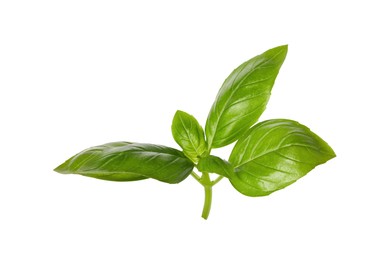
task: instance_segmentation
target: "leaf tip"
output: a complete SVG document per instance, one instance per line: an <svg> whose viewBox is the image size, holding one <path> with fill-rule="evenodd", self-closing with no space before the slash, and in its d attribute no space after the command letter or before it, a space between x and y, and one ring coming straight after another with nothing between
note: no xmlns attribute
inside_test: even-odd
<svg viewBox="0 0 390 260"><path fill-rule="evenodd" d="M330 159L332 159L336 157L337 157L337 156L333 149L330 147Z"/></svg>
<svg viewBox="0 0 390 260"><path fill-rule="evenodd" d="M288 46L286 43L285 45L281 45L273 48L268 51L271 51L271 53L277 53L277 56L284 61L285 57L286 58L288 50Z"/></svg>
<svg viewBox="0 0 390 260"><path fill-rule="evenodd" d="M177 110L175 113L173 118L175 119L173 120L178 120L178 119L186 116L187 114L187 113L181 110Z"/></svg>
<svg viewBox="0 0 390 260"><path fill-rule="evenodd" d="M286 55L288 51L288 44L284 44L286 45L282 45L275 48L275 49L279 49L280 51L284 53L284 55Z"/></svg>
<svg viewBox="0 0 390 260"><path fill-rule="evenodd" d="M175 113L175 117L177 115L183 114L185 112L181 110L177 110Z"/></svg>
<svg viewBox="0 0 390 260"><path fill-rule="evenodd" d="M332 159L336 157L337 157L337 156L334 150L333 149L327 142L323 141L325 144L325 148L324 152L327 154L328 154L329 157L327 161Z"/></svg>
<svg viewBox="0 0 390 260"><path fill-rule="evenodd" d="M52 170L58 173L65 174L66 174L69 172L65 169L64 164L65 163L61 164Z"/></svg>

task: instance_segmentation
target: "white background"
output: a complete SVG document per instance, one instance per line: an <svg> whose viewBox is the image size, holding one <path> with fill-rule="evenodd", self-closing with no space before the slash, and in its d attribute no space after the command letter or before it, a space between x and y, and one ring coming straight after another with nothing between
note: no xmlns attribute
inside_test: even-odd
<svg viewBox="0 0 390 260"><path fill-rule="evenodd" d="M0 226L0 259L228 259L390 259L389 166L389 70L390 64L389 9L384 1L192 1L10 1L0 1L0 111L1 115ZM192 177L177 185L170 185L151 180L129 183L107 182L79 176L54 173L52 169L69 157L90 146L121 140L162 144L178 148L170 134L171 120L177 108L192 114L203 124L220 85L232 70L244 61L268 49L283 44L289 44L289 52L275 85L268 107L261 120L273 118L290 118L307 125L329 143L337 154L336 158L321 166L293 185L268 197L248 198L235 191L227 180L221 181L214 189L213 205L209 219L205 222L200 216L203 200L203 190ZM228 158L229 147L213 153Z"/></svg>

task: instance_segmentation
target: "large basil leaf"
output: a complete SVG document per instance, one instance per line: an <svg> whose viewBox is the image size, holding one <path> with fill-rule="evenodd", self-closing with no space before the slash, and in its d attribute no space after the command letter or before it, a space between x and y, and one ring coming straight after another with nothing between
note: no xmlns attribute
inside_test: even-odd
<svg viewBox="0 0 390 260"><path fill-rule="evenodd" d="M66 174L78 174L105 180L118 181L132 181L148 178L153 178L163 182L172 183L178 183L185 179L192 171L194 164L181 152L175 149L159 145L125 142L115 142L89 148L77 154L56 168L55 171Z"/></svg>
<svg viewBox="0 0 390 260"><path fill-rule="evenodd" d="M269 99L274 82L282 65L287 53L287 45L283 45L269 50L260 55L253 58L242 64L232 72L224 82L209 113L205 129L208 145L208 149L221 147L229 144L235 141L256 122L265 109Z"/></svg>
<svg viewBox="0 0 390 260"><path fill-rule="evenodd" d="M203 155L207 150L207 146L205 141L204 132L202 128L198 122L193 116L186 113L182 111L178 110L175 114L173 120L171 129L174 140L179 144L186 156L192 160L192 161L197 162L199 157Z"/></svg>
<svg viewBox="0 0 390 260"><path fill-rule="evenodd" d="M200 172L215 173L225 177L230 178L234 173L234 169L232 165L228 162L216 156L210 155L201 158L200 159L196 167Z"/></svg>
<svg viewBox="0 0 390 260"><path fill-rule="evenodd" d="M305 175L316 166L324 163L334 157L335 153L328 144L308 128L292 120L277 119L262 122L256 125L246 132L238 141L233 149L229 160L235 168L235 174L230 180L232 184L237 190L245 195L252 196L264 196L283 188L291 184Z"/></svg>

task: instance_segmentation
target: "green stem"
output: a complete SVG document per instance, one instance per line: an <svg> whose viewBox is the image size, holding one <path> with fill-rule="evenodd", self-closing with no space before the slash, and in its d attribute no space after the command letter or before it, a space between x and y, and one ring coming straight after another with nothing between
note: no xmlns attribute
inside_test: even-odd
<svg viewBox="0 0 390 260"><path fill-rule="evenodd" d="M205 193L205 197L203 209L202 214L202 219L203 217L206 221L208 217L210 212L212 200L212 188L211 186L207 187L206 186L204 187Z"/></svg>
<svg viewBox="0 0 390 260"><path fill-rule="evenodd" d="M201 177L200 177L193 171L192 170L191 174L199 183L203 185L201 181Z"/></svg>
<svg viewBox="0 0 390 260"><path fill-rule="evenodd" d="M219 181L223 179L223 176L219 175L221 176L219 176L213 181L212 182L212 186L216 185Z"/></svg>
<svg viewBox="0 0 390 260"><path fill-rule="evenodd" d="M208 173L202 173L201 182L201 183L204 187L205 193L205 197L203 209L202 214L202 219L203 217L206 221L208 217L210 212L212 200L212 183L210 179L210 177Z"/></svg>

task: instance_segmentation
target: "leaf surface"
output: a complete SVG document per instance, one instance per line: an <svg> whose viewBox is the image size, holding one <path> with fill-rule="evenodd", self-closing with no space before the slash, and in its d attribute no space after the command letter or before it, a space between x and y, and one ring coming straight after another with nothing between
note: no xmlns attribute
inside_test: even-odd
<svg viewBox="0 0 390 260"><path fill-rule="evenodd" d="M269 50L262 54L251 59L241 65L232 72L224 82L213 104L208 116L205 128L208 146L208 150L225 146L235 141L258 120L265 109L269 99L275 80L287 54L287 45L283 45Z"/></svg>
<svg viewBox="0 0 390 260"><path fill-rule="evenodd" d="M186 156L192 160L192 161L197 162L200 156L201 156L207 151L207 146L205 140L203 128L193 116L182 111L178 110L175 114L173 120L171 129L174 140L179 144Z"/></svg>
<svg viewBox="0 0 390 260"><path fill-rule="evenodd" d="M230 180L233 186L240 192L249 196L264 196L283 188L293 183L317 166L326 162L336 156L335 153L327 143L305 126L291 120L281 119L275 119L262 122L256 125L246 132L238 141L232 151L229 161L235 168L235 173Z"/></svg>
<svg viewBox="0 0 390 260"><path fill-rule="evenodd" d="M169 183L178 183L185 179L192 171L194 164L181 152L175 149L159 145L124 142L115 142L89 148L75 155L59 166L54 170L60 173L69 174L76 174L105 180L118 181L132 181L150 178Z"/></svg>

